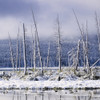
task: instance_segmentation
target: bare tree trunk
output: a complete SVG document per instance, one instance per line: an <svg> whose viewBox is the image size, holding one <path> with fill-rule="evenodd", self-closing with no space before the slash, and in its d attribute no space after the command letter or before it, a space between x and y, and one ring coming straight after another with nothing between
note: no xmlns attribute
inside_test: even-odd
<svg viewBox="0 0 100 100"><path fill-rule="evenodd" d="M82 28L81 30L80 24L76 15L75 11L73 10L74 15L78 26L79 30L80 31L83 42L84 42L84 38ZM78 59L79 59L78 55L79 57L79 51L80 45L80 41L78 41L78 45L77 56L77 62L76 71L79 63Z"/></svg>
<svg viewBox="0 0 100 100"><path fill-rule="evenodd" d="M21 42L22 44L21 38L19 44L20 44L19 47L19 69L20 71L21 63Z"/></svg>
<svg viewBox="0 0 100 100"><path fill-rule="evenodd" d="M82 40L83 52L84 63L84 67L86 67L86 51L85 42Z"/></svg>
<svg viewBox="0 0 100 100"><path fill-rule="evenodd" d="M48 50L47 61L47 67L49 67L49 62L50 50L50 43L49 41Z"/></svg>
<svg viewBox="0 0 100 100"><path fill-rule="evenodd" d="M83 32L80 26L79 22L74 10L73 11L74 15L76 19L76 21L80 31L83 43L84 56L84 64L86 67L88 64L88 58L87 53L87 49L84 38L84 30ZM86 65L85 64L86 61ZM87 40L86 39L86 41L87 41Z"/></svg>
<svg viewBox="0 0 100 100"><path fill-rule="evenodd" d="M26 58L26 43L25 40L26 42L25 36L26 38L25 33L25 26L23 22L23 51L24 63L24 74L28 73L27 72L27 71Z"/></svg>
<svg viewBox="0 0 100 100"><path fill-rule="evenodd" d="M86 21L86 65L88 73L90 72L89 64L88 57L88 23Z"/></svg>
<svg viewBox="0 0 100 100"><path fill-rule="evenodd" d="M36 40L37 45L38 49L39 60L40 62L42 73L43 75L43 70L42 59L40 49L40 45L38 33L37 27L34 15L33 10L32 12L33 20L35 28Z"/></svg>
<svg viewBox="0 0 100 100"><path fill-rule="evenodd" d="M76 48L73 48L69 51L68 51L67 55L68 53L68 66L71 67L71 60L73 64L72 65L72 66L76 66L74 65L76 64L75 57L76 59L74 49Z"/></svg>
<svg viewBox="0 0 100 100"><path fill-rule="evenodd" d="M76 67L76 71L78 69L79 63L79 57L80 45L80 40L78 41L77 52L77 58Z"/></svg>
<svg viewBox="0 0 100 100"><path fill-rule="evenodd" d="M61 36L60 25L59 20L59 16L57 16L57 30L58 40L58 44L57 42L58 46L58 53L59 65L59 69L61 72Z"/></svg>
<svg viewBox="0 0 100 100"><path fill-rule="evenodd" d="M70 67L70 59L68 54L68 67Z"/></svg>
<svg viewBox="0 0 100 100"><path fill-rule="evenodd" d="M8 33L9 37L9 43L10 51L11 59L11 63L13 68L13 72L15 72L14 63L13 53L12 49L12 45L10 35Z"/></svg>
<svg viewBox="0 0 100 100"><path fill-rule="evenodd" d="M32 69L33 65L33 54L31 57L31 66L30 66Z"/></svg>
<svg viewBox="0 0 100 100"><path fill-rule="evenodd" d="M34 37L33 39L32 27L31 27L32 39L32 50L33 52L32 57L33 59L32 60L34 68L35 71L36 65L36 32Z"/></svg>
<svg viewBox="0 0 100 100"><path fill-rule="evenodd" d="M45 64L46 61L44 57L43 62L44 69L46 66L46 62Z"/></svg>
<svg viewBox="0 0 100 100"><path fill-rule="evenodd" d="M86 49L85 40L83 38L82 40L83 52L84 65L85 68L86 66ZM84 38L84 25L82 25L82 32Z"/></svg>
<svg viewBox="0 0 100 100"><path fill-rule="evenodd" d="M33 57L34 62L33 60L34 64L34 71L36 68L36 31L35 33L34 42L33 40L34 44L34 48L33 48L34 50L33 54L34 52Z"/></svg>
<svg viewBox="0 0 100 100"><path fill-rule="evenodd" d="M86 21L86 39L84 39L86 40L82 39L83 49L84 63L84 67L86 67L89 72L89 68L88 55L88 26ZM84 35L84 26L82 32Z"/></svg>
<svg viewBox="0 0 100 100"><path fill-rule="evenodd" d="M88 68L87 69L87 72L88 74L90 69L89 68L88 55L88 26L86 21L86 42L84 39L84 42L82 38L83 48L84 60L84 67ZM84 33L84 28L83 30L83 35Z"/></svg>
<svg viewBox="0 0 100 100"><path fill-rule="evenodd" d="M82 38L83 44L84 56L85 54L84 59L85 66L87 67L87 73L91 72L90 71L88 57L88 27L86 22L86 34L87 32L86 37L86 42L85 44L84 35L84 30L83 32L80 26L79 22L74 10L73 9L74 16L75 14L76 21L78 25ZM100 50L100 37L98 25L97 16L96 14L96 21L98 33L98 38L99 48L99 52Z"/></svg>
<svg viewBox="0 0 100 100"><path fill-rule="evenodd" d="M75 11L73 10L74 15L78 26L81 34L82 39L84 42L84 38L82 30L80 26L80 24L76 15Z"/></svg>
<svg viewBox="0 0 100 100"><path fill-rule="evenodd" d="M18 59L19 47L19 29L18 32L17 38L16 51L16 72L18 68Z"/></svg>

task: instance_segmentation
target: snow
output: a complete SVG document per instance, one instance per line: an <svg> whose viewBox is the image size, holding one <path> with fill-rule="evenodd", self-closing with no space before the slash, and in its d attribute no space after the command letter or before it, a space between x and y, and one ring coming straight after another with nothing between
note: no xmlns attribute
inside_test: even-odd
<svg viewBox="0 0 100 100"><path fill-rule="evenodd" d="M44 75L41 75L41 71L37 71L33 73L33 72L30 74L24 75L24 73L22 72L16 72L16 74L12 74L11 77L8 78L9 74L8 76L6 75L5 77L5 74L1 74L2 78L0 78L0 89L14 89L12 88L17 89L33 89L54 88L64 88L62 89L70 88L74 88L72 89L77 88L100 88L100 80L90 80L88 77L87 79L82 77L79 77L75 75L73 69L69 70L70 69L65 69L61 72L60 72L57 70L50 70L44 71Z"/></svg>
<svg viewBox="0 0 100 100"><path fill-rule="evenodd" d="M100 80L87 80L81 81L83 80L71 81L73 80L69 81L30 81L16 80L12 79L14 80L8 80L10 81L4 80L0 80L0 87L1 89L6 88L16 88L14 89L19 88L19 89L26 88L31 88L29 89L36 88L34 89L41 88L46 88L44 87L52 88L56 87L60 88L58 87L63 88L87 88L85 87L92 88L90 87L95 88L99 88L100 86Z"/></svg>

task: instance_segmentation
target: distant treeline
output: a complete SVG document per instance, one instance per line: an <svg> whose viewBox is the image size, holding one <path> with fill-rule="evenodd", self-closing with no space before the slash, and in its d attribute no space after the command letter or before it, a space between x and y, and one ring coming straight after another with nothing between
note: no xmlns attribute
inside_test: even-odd
<svg viewBox="0 0 100 100"><path fill-rule="evenodd" d="M0 40L0 67L12 67L11 62L10 53L9 44L9 40L7 39L5 40ZM88 52L89 60L89 64L92 65L96 60L100 58L100 53L98 49L98 45L97 36L95 35L91 35L90 37L89 35L88 44L89 49ZM62 45L61 56L62 60L61 58L61 65L64 66L68 66L68 52L72 49L77 47L77 41L79 40L76 40L64 39L64 43L62 40ZM49 65L50 67L57 66L58 66L57 51L56 43L53 41L51 41L50 48ZM31 39L32 38L27 38L26 41L26 52L27 66L32 67L33 67L33 49L32 47L33 43ZM48 46L49 40L48 41L46 40L42 40L42 42L40 38L40 48L41 52L42 60L43 65L46 66L48 50ZM22 44L23 40L21 39L19 39L19 48L20 54L18 55L18 59L19 57L20 55L20 60L19 58L17 63L19 65L17 66L23 67L23 42ZM13 51L14 63L16 67L16 47L17 41L16 39L12 39L12 45ZM83 54L82 50L80 50L80 54L79 59L80 66L83 66ZM99 62L95 65L99 66L100 64L100 62ZM38 56L37 59L37 66L39 66L38 63Z"/></svg>

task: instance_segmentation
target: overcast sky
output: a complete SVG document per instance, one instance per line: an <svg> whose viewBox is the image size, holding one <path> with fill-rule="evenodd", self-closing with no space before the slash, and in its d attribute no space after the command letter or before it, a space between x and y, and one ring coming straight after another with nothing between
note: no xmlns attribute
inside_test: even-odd
<svg viewBox="0 0 100 100"><path fill-rule="evenodd" d="M81 25L85 25L83 26L85 27L86 20L88 20L88 25L89 33L91 34L96 33L95 20L95 16L94 14L95 10L98 14L99 17L100 13L100 0L0 0L0 39L3 39L8 38L8 31L12 38L15 38L17 33L18 33L18 26L20 29L20 34L22 34L22 23L24 22L26 27L27 35L30 35L31 37L31 26L33 26L32 20L31 7L33 10L35 15L39 33L40 38L41 37L47 37L52 36L55 34L56 30L55 25L56 27L56 19L58 13L59 15L61 26L61 31L63 36L70 37L74 37L80 35L80 33L77 26L75 18L73 14L72 9L74 9L79 19ZM33 34L34 32L34 27L32 30Z"/></svg>

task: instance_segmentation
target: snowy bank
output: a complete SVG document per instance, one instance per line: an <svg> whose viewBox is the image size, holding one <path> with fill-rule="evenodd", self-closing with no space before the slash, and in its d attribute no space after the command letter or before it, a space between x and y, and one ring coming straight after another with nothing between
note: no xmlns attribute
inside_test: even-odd
<svg viewBox="0 0 100 100"><path fill-rule="evenodd" d="M60 88L64 89L73 88L73 89L78 88L100 88L100 80L87 80L81 81L83 80L71 81L29 81L15 80L9 80L11 81L4 80L0 80L0 89L36 89L51 88Z"/></svg>

